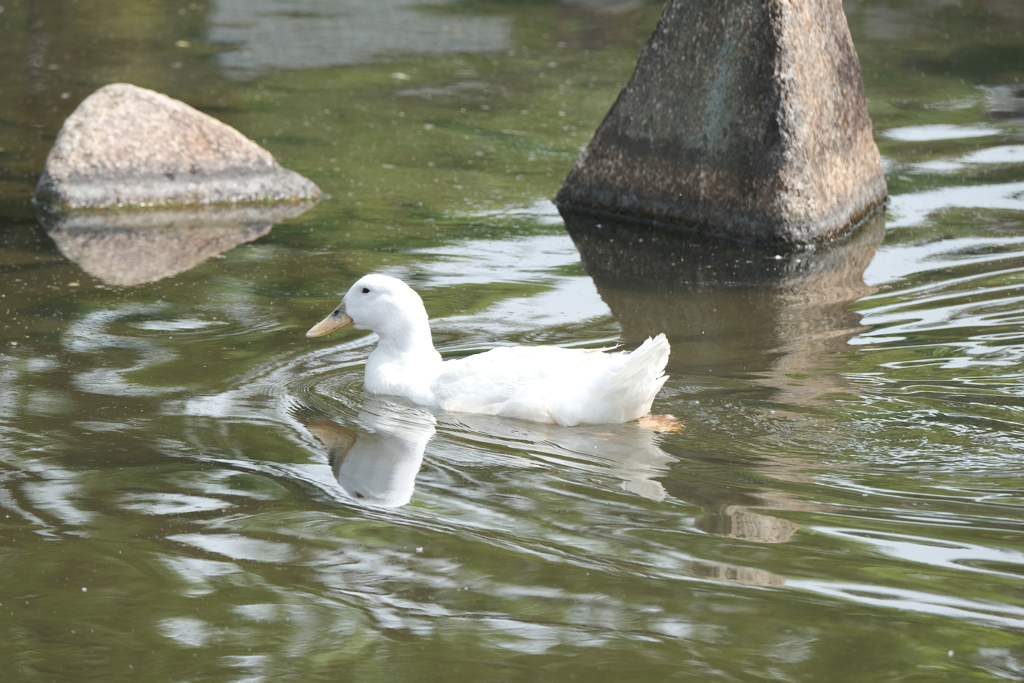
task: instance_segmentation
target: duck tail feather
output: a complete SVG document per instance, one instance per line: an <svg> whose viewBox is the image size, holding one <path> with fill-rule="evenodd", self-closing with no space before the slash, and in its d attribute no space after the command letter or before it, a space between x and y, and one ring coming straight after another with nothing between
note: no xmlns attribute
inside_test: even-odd
<svg viewBox="0 0 1024 683"><path fill-rule="evenodd" d="M652 338L648 338L641 346L628 354L625 362L615 375L615 384L631 383L641 376L651 382L659 381L658 388L664 383L665 376L664 372L670 353L670 346L665 335L662 333Z"/></svg>
<svg viewBox="0 0 1024 683"><path fill-rule="evenodd" d="M624 362L612 372L602 392L602 400L598 402L603 406L600 417L596 416L589 417L586 421L597 422L624 422L634 420L649 412L654 399L668 378L664 373L670 352L670 347L664 333L646 340L639 348L627 354L623 354Z"/></svg>

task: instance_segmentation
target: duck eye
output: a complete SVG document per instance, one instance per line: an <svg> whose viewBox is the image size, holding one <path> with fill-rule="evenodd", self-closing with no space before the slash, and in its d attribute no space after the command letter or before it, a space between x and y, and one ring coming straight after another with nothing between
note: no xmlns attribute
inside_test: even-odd
<svg viewBox="0 0 1024 683"><path fill-rule="evenodd" d="M365 287L363 288L362 289L362 293L364 293L365 294L370 292L370 289Z"/></svg>

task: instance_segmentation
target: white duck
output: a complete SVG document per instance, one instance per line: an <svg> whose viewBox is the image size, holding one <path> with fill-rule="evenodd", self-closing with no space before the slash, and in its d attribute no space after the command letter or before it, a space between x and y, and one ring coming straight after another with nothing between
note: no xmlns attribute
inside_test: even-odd
<svg viewBox="0 0 1024 683"><path fill-rule="evenodd" d="M419 295L402 281L378 273L363 277L351 287L336 310L306 333L306 337L319 337L345 325L378 333L378 344L368 357L363 384L370 393L400 396L428 408L495 415L571 426L583 423L621 423L639 419L649 412L654 398L667 379L664 372L670 349L664 333L649 339L633 352L607 353L600 349L584 350L546 346L528 347L501 347L461 359L444 361L433 346L427 313Z"/></svg>

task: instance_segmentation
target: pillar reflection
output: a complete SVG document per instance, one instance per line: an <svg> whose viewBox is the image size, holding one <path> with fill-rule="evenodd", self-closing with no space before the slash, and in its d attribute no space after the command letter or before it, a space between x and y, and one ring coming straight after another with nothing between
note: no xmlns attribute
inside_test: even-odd
<svg viewBox="0 0 1024 683"><path fill-rule="evenodd" d="M849 339L865 329L850 303L874 291L862 278L885 234L884 211L876 211L848 236L835 242L796 252L774 251L705 237L668 228L625 222L614 218L563 211L566 227L580 253L582 264L620 325L626 346L635 346L650 335L665 332L673 345L668 372L678 379L715 377L718 382L737 379L767 391L773 403L799 406L819 402L835 392L850 390L838 368ZM770 511L806 511L816 506L769 487L696 487L684 477L668 477L663 484L669 494L699 506L702 511L693 522L697 529L720 537L761 544L787 543L800 525ZM697 561L694 571L710 578L766 586L783 585L782 577L760 569ZM754 466L772 479L801 481L808 477L801 464L784 455L761 455Z"/></svg>
<svg viewBox="0 0 1024 683"><path fill-rule="evenodd" d="M745 376L776 391L776 400L804 403L843 386L839 378L818 372L834 364L832 353L846 348L846 341L864 329L859 313L849 310L849 303L874 291L863 282L863 275L884 236L884 213L878 210L848 237L813 249L787 253L755 248L722 240L708 240L692 234L575 213L564 213L566 228L580 252L582 263L618 322L627 345L636 345L649 336L664 331L673 345L668 372L678 374Z"/></svg>

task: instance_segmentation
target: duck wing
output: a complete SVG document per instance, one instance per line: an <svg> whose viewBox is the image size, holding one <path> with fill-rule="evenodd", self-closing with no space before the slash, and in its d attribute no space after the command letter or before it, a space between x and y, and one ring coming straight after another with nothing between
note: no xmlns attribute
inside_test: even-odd
<svg viewBox="0 0 1024 683"><path fill-rule="evenodd" d="M652 400L667 378L663 373L670 349L664 335L658 335L631 353L573 349L546 346L532 347L503 347L465 358L446 362L431 387L439 407L446 410L500 415L542 422L554 422L568 426L584 423L624 422L636 419L649 411Z"/></svg>

